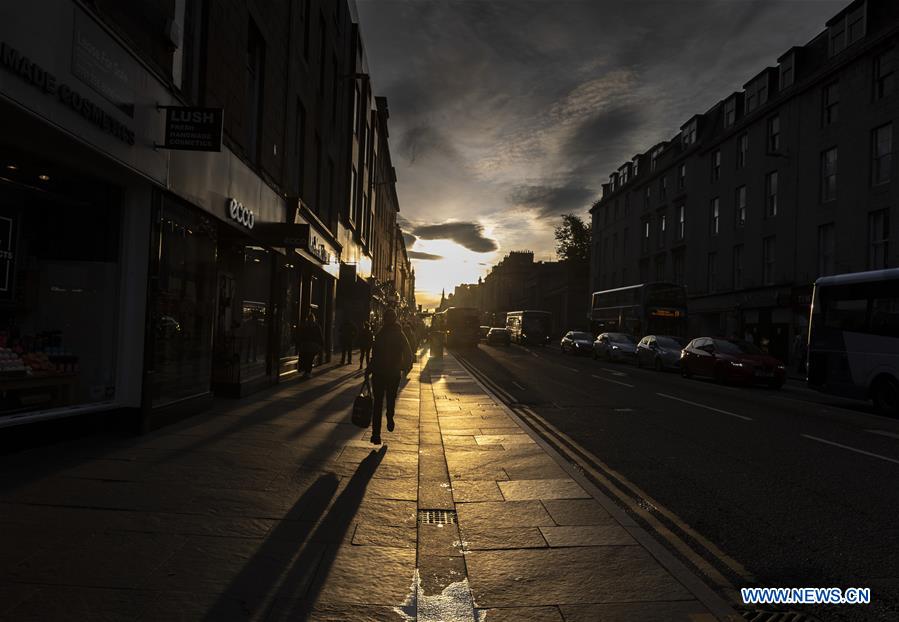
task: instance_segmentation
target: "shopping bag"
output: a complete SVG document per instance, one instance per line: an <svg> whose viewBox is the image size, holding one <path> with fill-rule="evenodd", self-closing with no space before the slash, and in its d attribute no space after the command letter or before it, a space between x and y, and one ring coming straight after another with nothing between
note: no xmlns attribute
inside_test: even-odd
<svg viewBox="0 0 899 622"><path fill-rule="evenodd" d="M351 418L353 424L361 428L367 428L370 426L373 412L373 400L370 385L366 377L359 394L355 399Z"/></svg>

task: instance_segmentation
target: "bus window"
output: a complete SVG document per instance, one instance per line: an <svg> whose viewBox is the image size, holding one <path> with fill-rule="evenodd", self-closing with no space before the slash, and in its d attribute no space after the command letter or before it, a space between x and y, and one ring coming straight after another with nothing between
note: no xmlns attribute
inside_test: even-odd
<svg viewBox="0 0 899 622"><path fill-rule="evenodd" d="M824 323L827 328L853 332L866 332L867 299L828 300L825 306Z"/></svg>
<svg viewBox="0 0 899 622"><path fill-rule="evenodd" d="M875 298L872 302L870 329L871 333L881 336L890 337L899 337L899 298Z"/></svg>

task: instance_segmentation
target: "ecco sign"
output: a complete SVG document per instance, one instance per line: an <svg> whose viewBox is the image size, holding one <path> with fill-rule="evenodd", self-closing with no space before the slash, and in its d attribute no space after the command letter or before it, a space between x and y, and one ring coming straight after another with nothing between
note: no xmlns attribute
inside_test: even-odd
<svg viewBox="0 0 899 622"><path fill-rule="evenodd" d="M230 198L227 203L227 213L229 218L249 229L253 229L255 222L255 216L252 211L247 208L234 198Z"/></svg>

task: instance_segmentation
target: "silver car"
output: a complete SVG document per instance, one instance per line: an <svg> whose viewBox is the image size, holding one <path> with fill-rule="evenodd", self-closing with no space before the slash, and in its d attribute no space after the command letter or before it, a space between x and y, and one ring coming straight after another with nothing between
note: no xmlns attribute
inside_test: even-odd
<svg viewBox="0 0 899 622"><path fill-rule="evenodd" d="M606 360L619 362L624 361L630 362L634 360L636 349L636 343L633 337L624 333L602 333L596 339L593 344L593 358L597 359L601 358Z"/></svg>
<svg viewBox="0 0 899 622"><path fill-rule="evenodd" d="M651 367L658 371L665 369L680 369L681 350L686 346L686 340L678 337L663 335L647 335L641 339L636 348L636 363L638 367Z"/></svg>

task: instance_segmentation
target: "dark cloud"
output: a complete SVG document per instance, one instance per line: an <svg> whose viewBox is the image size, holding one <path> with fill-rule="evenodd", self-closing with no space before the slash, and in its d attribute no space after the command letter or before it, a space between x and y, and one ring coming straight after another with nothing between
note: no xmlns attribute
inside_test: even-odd
<svg viewBox="0 0 899 622"><path fill-rule="evenodd" d="M469 222L446 222L444 223L418 226L413 231L415 235L422 239L432 240L439 239L449 239L470 250L480 253L492 252L499 248L497 242L484 236L483 226L477 223Z"/></svg>
<svg viewBox="0 0 899 622"><path fill-rule="evenodd" d="M459 155L451 141L441 132L432 126L420 125L407 130L402 136L397 147L399 153L407 160L410 166L420 159L425 159L432 156L454 159L458 159Z"/></svg>
<svg viewBox="0 0 899 622"><path fill-rule="evenodd" d="M564 213L586 211L597 196L593 190L575 182L569 185L526 185L515 188L509 195L509 201L518 206L538 209L543 217L554 217Z"/></svg>
<svg viewBox="0 0 899 622"><path fill-rule="evenodd" d="M412 250L407 253L410 259L414 259L428 261L442 260L443 256L438 255L424 252L416 251Z"/></svg>
<svg viewBox="0 0 899 622"><path fill-rule="evenodd" d="M403 236L406 247L410 248L414 245L418 238L414 235L403 230Z"/></svg>

